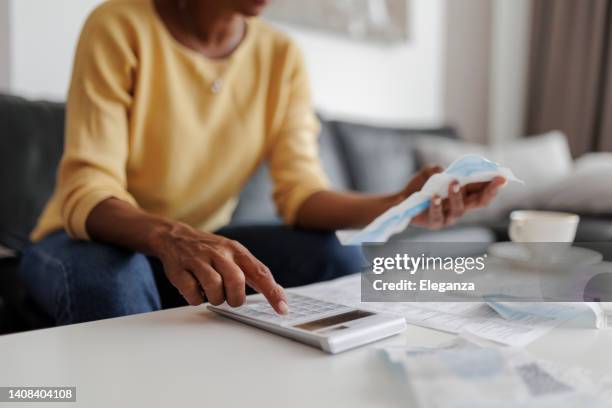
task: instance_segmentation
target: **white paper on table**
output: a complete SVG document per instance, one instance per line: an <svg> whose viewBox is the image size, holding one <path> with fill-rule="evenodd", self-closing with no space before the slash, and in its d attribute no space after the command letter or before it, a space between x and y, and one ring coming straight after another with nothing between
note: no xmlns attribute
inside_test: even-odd
<svg viewBox="0 0 612 408"><path fill-rule="evenodd" d="M499 315L508 320L513 320L518 318L533 321L537 324L545 323L551 319L557 321L565 321L575 317L586 312L592 312L592 316L594 320L593 326L599 329L604 328L604 316L603 311L599 304L595 302L527 302L515 301L511 302L489 301L486 303L495 310Z"/></svg>
<svg viewBox="0 0 612 408"><path fill-rule="evenodd" d="M467 332L483 338L507 345L518 346L523 346L543 336L553 328L572 318L573 314L563 314L548 316L522 316L518 315L507 319L501 316L485 302L361 302L361 277L358 273L331 281L314 284L294 289L295 291L308 296L349 306L379 312L391 313L404 316L407 323L451 333L458 333Z"/></svg>
<svg viewBox="0 0 612 408"><path fill-rule="evenodd" d="M516 406L527 407L605 407L612 396L612 378L597 376L590 372L577 367L572 367L536 358L520 349L482 346L462 337L458 337L450 341L434 347L405 347L397 346L380 348L379 353L391 368L400 372L412 389L412 394L420 407L512 407Z"/></svg>

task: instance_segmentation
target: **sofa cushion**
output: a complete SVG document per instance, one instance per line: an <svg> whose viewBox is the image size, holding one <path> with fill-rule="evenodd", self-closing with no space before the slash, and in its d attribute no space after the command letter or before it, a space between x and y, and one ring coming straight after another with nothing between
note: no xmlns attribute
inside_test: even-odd
<svg viewBox="0 0 612 408"><path fill-rule="evenodd" d="M420 168L415 151L415 142L417 137L433 135L456 139L457 136L453 129L448 128L432 129L413 129L387 128L342 122L335 122L334 124L350 176L351 184L354 190L371 193L387 193L399 190L404 187L411 177Z"/></svg>
<svg viewBox="0 0 612 408"><path fill-rule="evenodd" d="M539 208L555 211L565 211L582 214L601 215L612 216L612 190L610 180L612 173L612 153L608 152L587 153L576 160L571 171L567 176L555 183L551 183L535 193Z"/></svg>
<svg viewBox="0 0 612 408"><path fill-rule="evenodd" d="M267 165L265 163L260 166L249 180L241 192L238 204L232 216L231 225L248 225L271 224L280 224L281 220L277 213L275 206L272 200L273 186L270 177Z"/></svg>
<svg viewBox="0 0 612 408"><path fill-rule="evenodd" d="M264 162L249 180L240 196L238 205L232 217L231 225L237 225L277 224L281 222L272 199L273 187L267 166ZM337 139L332 125L320 117L321 129L319 136L320 157L325 171L334 189L345 190L350 188L348 175L340 153Z"/></svg>
<svg viewBox="0 0 612 408"><path fill-rule="evenodd" d="M64 120L64 105L59 103L41 102L33 102L14 96L0 95L0 163L3 169L0 173L0 243L14 249L20 249L27 240L29 232L33 227L42 209L52 192L55 183L56 171L63 150Z"/></svg>

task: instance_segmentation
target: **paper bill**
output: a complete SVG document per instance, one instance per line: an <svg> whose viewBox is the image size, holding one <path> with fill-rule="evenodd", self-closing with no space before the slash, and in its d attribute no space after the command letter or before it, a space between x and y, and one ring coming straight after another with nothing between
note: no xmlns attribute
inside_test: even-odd
<svg viewBox="0 0 612 408"><path fill-rule="evenodd" d="M543 336L553 328L570 319L575 314L569 313L562 313L537 316L518 313L514 315L506 314L505 318L500 315L497 310L484 302L361 302L361 280L358 274L334 280L302 287L294 290L309 296L364 309L379 312L391 313L404 316L408 323L451 333L458 333L467 332L483 338L507 345L518 346L523 346Z"/></svg>
<svg viewBox="0 0 612 408"><path fill-rule="evenodd" d="M577 367L569 367L538 359L521 350L512 348L483 347L460 337L450 342L434 347L388 347L380 350L380 354L395 371L401 372L411 389L416 403L421 407L559 407L604 407L612 394L612 379L607 377L601 378Z"/></svg>

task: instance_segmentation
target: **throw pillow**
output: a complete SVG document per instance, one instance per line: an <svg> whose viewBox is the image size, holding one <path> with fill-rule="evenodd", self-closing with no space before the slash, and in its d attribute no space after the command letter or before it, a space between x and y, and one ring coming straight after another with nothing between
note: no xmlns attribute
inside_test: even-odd
<svg viewBox="0 0 612 408"><path fill-rule="evenodd" d="M426 165L440 165L446 167L456 159L468 154L478 154L511 168L515 175L524 181L526 185L521 185L513 183L503 188L498 195L488 207L471 212L464 218L462 222L493 222L498 221L510 211L519 208L533 208L537 205L536 198L536 193L548 188L564 179L572 171L572 160L565 134L555 131L544 134L490 146L438 138L429 137L420 139L416 144L416 151L420 162Z"/></svg>
<svg viewBox="0 0 612 408"><path fill-rule="evenodd" d="M580 214L603 215L612 215L612 153L589 153L576 160L573 171L567 177L538 194L537 200L541 208L551 210L568 211Z"/></svg>

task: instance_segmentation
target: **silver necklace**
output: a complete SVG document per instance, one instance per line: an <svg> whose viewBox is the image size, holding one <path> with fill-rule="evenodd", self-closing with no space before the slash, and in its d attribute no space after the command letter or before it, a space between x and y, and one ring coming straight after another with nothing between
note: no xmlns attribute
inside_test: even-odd
<svg viewBox="0 0 612 408"><path fill-rule="evenodd" d="M177 5L177 12L180 18L190 31L197 36L197 30L193 21L193 16L189 20L185 16L185 12L187 9L189 0L180 0L176 3ZM211 85L210 90L213 94L219 94L223 88L224 82L224 76L228 67L224 67L223 71L216 76ZM247 30L244 27L243 30Z"/></svg>

